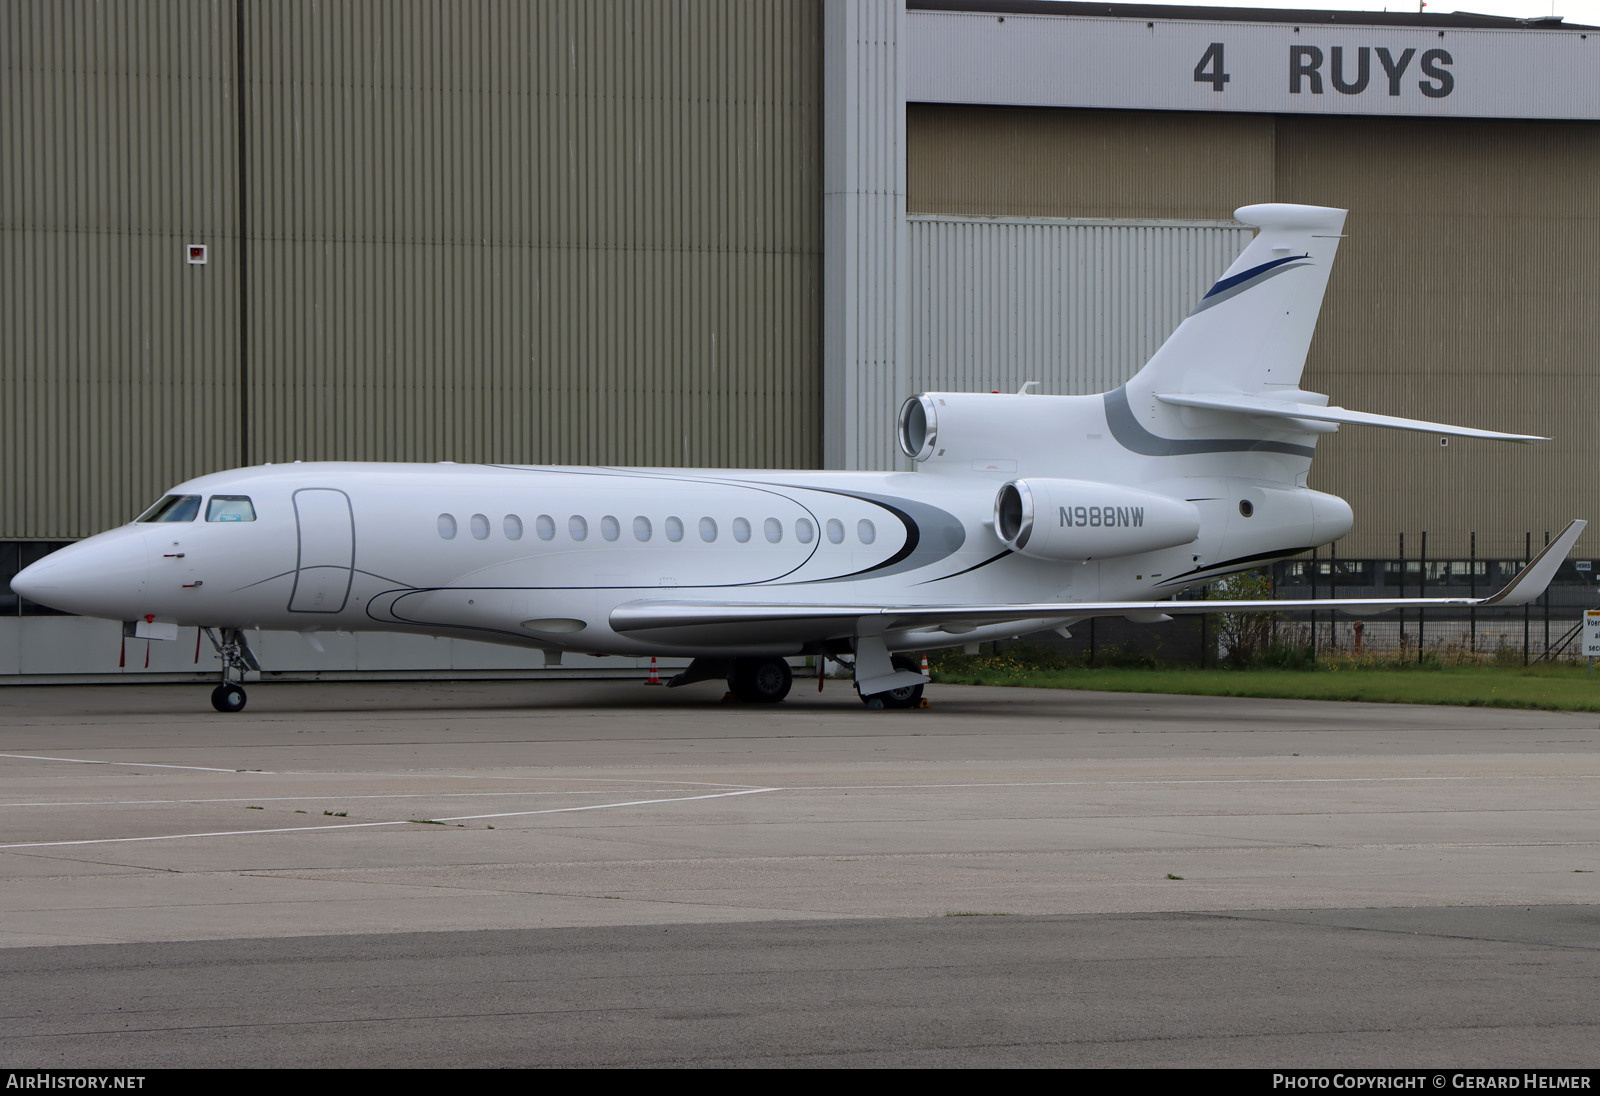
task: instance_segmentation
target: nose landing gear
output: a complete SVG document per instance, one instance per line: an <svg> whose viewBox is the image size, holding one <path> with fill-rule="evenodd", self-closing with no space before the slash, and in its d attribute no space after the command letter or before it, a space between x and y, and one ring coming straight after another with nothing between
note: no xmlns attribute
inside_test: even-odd
<svg viewBox="0 0 1600 1096"><path fill-rule="evenodd" d="M211 695L211 704L217 711L227 713L241 711L245 706L248 697L243 687L237 683L227 682L216 686Z"/></svg>
<svg viewBox="0 0 1600 1096"><path fill-rule="evenodd" d="M217 712L232 713L243 710L248 698L242 684L231 679L235 672L241 680L247 670L260 670L259 663L247 643L242 628L221 628L221 639L209 627L204 630L222 662L220 683L211 693L211 704Z"/></svg>

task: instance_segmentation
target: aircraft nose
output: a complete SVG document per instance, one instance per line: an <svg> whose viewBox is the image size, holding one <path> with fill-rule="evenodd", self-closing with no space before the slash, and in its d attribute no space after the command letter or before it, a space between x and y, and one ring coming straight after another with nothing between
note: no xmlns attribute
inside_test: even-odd
<svg viewBox="0 0 1600 1096"><path fill-rule="evenodd" d="M148 554L142 533L131 530L115 530L63 548L23 569L10 583L13 591L25 598L62 611L112 619L131 619L139 614L138 605L144 589L148 568Z"/></svg>
<svg viewBox="0 0 1600 1096"><path fill-rule="evenodd" d="M11 588L13 592L27 599L44 604L50 604L49 598L56 588L56 580L62 570L55 557L60 554L59 550L25 568L11 579Z"/></svg>

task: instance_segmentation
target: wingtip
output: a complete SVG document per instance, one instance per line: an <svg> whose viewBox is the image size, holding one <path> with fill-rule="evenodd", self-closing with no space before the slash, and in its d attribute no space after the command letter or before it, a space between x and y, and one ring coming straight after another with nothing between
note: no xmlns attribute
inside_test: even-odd
<svg viewBox="0 0 1600 1096"><path fill-rule="evenodd" d="M1531 560L1529 564L1502 589L1483 601L1484 605L1515 605L1528 603L1543 593L1587 526L1586 519L1574 519Z"/></svg>

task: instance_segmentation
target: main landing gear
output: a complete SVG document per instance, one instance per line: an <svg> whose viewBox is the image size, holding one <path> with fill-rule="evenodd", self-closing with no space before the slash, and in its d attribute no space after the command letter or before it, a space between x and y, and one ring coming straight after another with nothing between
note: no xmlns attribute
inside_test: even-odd
<svg viewBox="0 0 1600 1096"><path fill-rule="evenodd" d="M231 713L243 710L248 698L242 684L231 679L235 673L241 679L247 670L260 670L259 663L247 644L242 628L221 628L221 639L209 627L203 630L222 661L221 682L211 693L211 704L218 712Z"/></svg>
<svg viewBox="0 0 1600 1096"><path fill-rule="evenodd" d="M729 693L746 703L774 704L784 700L791 690L793 675L787 661L780 657L746 657L733 659L701 657L694 659L685 670L665 682L667 687L672 688L707 680L725 679Z"/></svg>
<svg viewBox="0 0 1600 1096"><path fill-rule="evenodd" d="M870 709L911 709L921 704L927 679L921 675L917 661L906 655L889 655L881 640L868 639L858 642L853 663L846 658L847 650L828 654L853 670L859 699ZM678 687L696 682L724 678L730 693L742 702L753 704L775 704L786 698L793 685L793 673L786 660L780 657L744 657L731 659L703 657L693 660L688 668L665 683L669 687Z"/></svg>
<svg viewBox="0 0 1600 1096"><path fill-rule="evenodd" d="M789 694L792 684L792 671L786 660L776 657L735 659L727 678L729 689L741 700L747 703L771 704L780 702Z"/></svg>
<svg viewBox="0 0 1600 1096"><path fill-rule="evenodd" d="M924 683L900 686L886 691L871 693L862 693L858 685L857 690L861 700L870 710L917 708L923 699ZM913 659L904 655L894 655L891 661L894 669L920 674L919 664Z"/></svg>

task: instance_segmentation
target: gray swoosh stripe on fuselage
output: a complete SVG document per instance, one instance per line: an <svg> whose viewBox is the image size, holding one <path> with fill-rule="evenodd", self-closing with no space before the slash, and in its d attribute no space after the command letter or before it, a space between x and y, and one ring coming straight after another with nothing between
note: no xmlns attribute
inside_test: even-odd
<svg viewBox="0 0 1600 1096"><path fill-rule="evenodd" d="M900 552L878 564L849 574L820 579L802 580L796 584L824 584L869 576L875 578L915 571L932 565L958 552L966 540L965 526L959 519L941 508L916 500L861 491L799 485L775 484L800 489L840 495L873 503L894 514L906 529L908 543Z"/></svg>
<svg viewBox="0 0 1600 1096"><path fill-rule="evenodd" d="M1133 415L1124 386L1104 394L1104 407L1108 425L1115 440L1127 450L1141 455L1168 456L1230 452L1272 452L1311 458L1314 454L1314 447L1261 439L1170 439L1151 433Z"/></svg>

